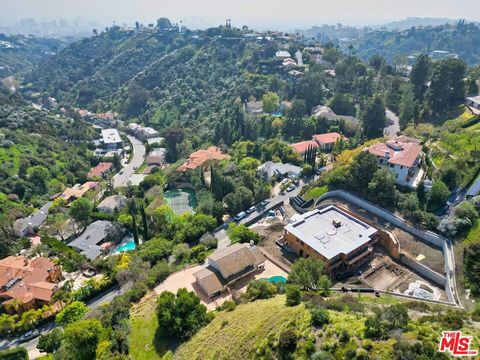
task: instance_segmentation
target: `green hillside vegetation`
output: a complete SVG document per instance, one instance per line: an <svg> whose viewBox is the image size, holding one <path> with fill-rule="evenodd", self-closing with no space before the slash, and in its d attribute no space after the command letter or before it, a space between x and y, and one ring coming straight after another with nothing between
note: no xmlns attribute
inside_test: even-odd
<svg viewBox="0 0 480 360"><path fill-rule="evenodd" d="M479 331L478 324L469 318L468 314L450 310L445 313L447 309L418 302L406 302L390 297L351 296L333 295L324 300L316 295L306 295L311 300L305 304L289 307L285 305L285 295L279 295L271 299L254 301L239 305L232 311L224 311L216 312L214 320L202 329L188 341L176 347L155 339L156 320L154 302L154 297L142 303L131 315L130 354L133 359L187 359L240 359L271 358L275 353L280 334L293 329L299 341L292 358L308 360L313 352L322 352L329 359L354 358L363 352L371 359L400 359L402 352L418 343L423 350L436 349L442 330L449 329L459 329L477 339L471 348L478 348ZM405 304L409 310L410 319L397 338L393 333L385 338L376 339L366 335L366 320L379 309L385 309L396 304ZM327 325L312 327L309 303L328 309L329 321ZM447 359L440 356L433 359Z"/></svg>
<svg viewBox="0 0 480 360"><path fill-rule="evenodd" d="M359 57L365 60L369 59L373 54L378 54L391 61L413 54L424 53L429 53L435 50L446 50L457 54L466 62L470 65L477 65L480 61L480 53L479 49L480 41L480 30L479 26L472 23L459 22L457 25L444 25L436 27L414 28L400 32L396 31L375 31L369 32L361 37L354 45L354 50Z"/></svg>
<svg viewBox="0 0 480 360"><path fill-rule="evenodd" d="M0 78L13 75L22 75L32 70L33 66L37 64L55 52L62 48L68 44L64 40L44 38L37 38L33 36L14 35L8 36L0 33L0 41L5 41L10 46L7 48L2 48L0 52L0 63L3 67L0 71Z"/></svg>

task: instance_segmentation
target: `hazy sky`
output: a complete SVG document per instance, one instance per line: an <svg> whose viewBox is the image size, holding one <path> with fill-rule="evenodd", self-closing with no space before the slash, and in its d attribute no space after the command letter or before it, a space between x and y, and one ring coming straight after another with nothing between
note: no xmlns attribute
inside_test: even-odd
<svg viewBox="0 0 480 360"><path fill-rule="evenodd" d="M94 20L102 24L111 24L114 20L118 23L131 23L138 20L144 23L152 22L160 16L165 16L176 22L181 20L191 28L217 25L224 22L226 18L231 18L234 25L240 26L244 24L254 27L265 28L302 28L316 24L341 22L345 24L377 24L413 16L420 17L436 17L461 18L469 20L480 20L480 0L0 0L0 22L4 24L27 17L43 20L64 18L69 19L79 18L87 20Z"/></svg>

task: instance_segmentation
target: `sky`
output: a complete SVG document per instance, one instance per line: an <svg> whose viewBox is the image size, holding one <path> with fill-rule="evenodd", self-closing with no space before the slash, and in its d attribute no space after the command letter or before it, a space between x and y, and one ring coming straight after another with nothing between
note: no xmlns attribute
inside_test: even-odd
<svg viewBox="0 0 480 360"><path fill-rule="evenodd" d="M375 25L411 17L442 17L480 21L480 0L0 0L0 25L5 25L23 18L32 18L39 20L65 19L70 20L78 19L95 21L102 25L112 24L114 20L118 24L131 24L137 20L145 24L153 22L159 17L165 16L176 22L182 20L184 24L193 29L223 24L228 17L235 26L247 25L259 29L285 29L303 28L326 23L331 24L339 22L351 25Z"/></svg>

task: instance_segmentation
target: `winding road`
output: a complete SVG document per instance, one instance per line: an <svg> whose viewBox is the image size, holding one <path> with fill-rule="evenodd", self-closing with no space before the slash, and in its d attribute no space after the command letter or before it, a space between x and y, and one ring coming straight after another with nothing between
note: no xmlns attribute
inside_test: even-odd
<svg viewBox="0 0 480 360"><path fill-rule="evenodd" d="M113 177L113 182L115 188L126 186L130 178L135 172L137 168L138 168L143 164L146 152L146 149L142 142L130 135L126 135L130 142L132 146L133 150L133 154L130 163L125 166L122 170Z"/></svg>

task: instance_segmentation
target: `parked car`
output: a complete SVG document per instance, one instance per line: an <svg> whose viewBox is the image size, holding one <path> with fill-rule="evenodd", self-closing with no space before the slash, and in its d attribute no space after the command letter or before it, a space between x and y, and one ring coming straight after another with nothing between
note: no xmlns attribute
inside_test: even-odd
<svg viewBox="0 0 480 360"><path fill-rule="evenodd" d="M286 190L287 192L291 192L291 191L295 190L296 186L295 188L295 184L294 186L293 184L289 186Z"/></svg>
<svg viewBox="0 0 480 360"><path fill-rule="evenodd" d="M257 207L253 206L251 207L247 210L246 211L247 214L251 214L251 213L255 212L256 208Z"/></svg>
<svg viewBox="0 0 480 360"><path fill-rule="evenodd" d="M120 175L124 175L122 174L124 173L122 169L119 173Z"/></svg>
<svg viewBox="0 0 480 360"><path fill-rule="evenodd" d="M133 170L137 170L137 167L135 166L134 165Z"/></svg>
<svg viewBox="0 0 480 360"><path fill-rule="evenodd" d="M265 206L269 204L270 200L271 199L267 199L263 200L261 203L260 202L261 206Z"/></svg>
<svg viewBox="0 0 480 360"><path fill-rule="evenodd" d="M320 175L324 170L325 172L326 167L323 167L319 168L315 171L316 175Z"/></svg>
<svg viewBox="0 0 480 360"><path fill-rule="evenodd" d="M35 338L39 336L40 335L40 331L38 329L35 329L28 331L19 337L20 342L25 342Z"/></svg>
<svg viewBox="0 0 480 360"><path fill-rule="evenodd" d="M241 220L247 216L247 213L244 211L241 212L234 216L234 221L238 221L237 222Z"/></svg>

